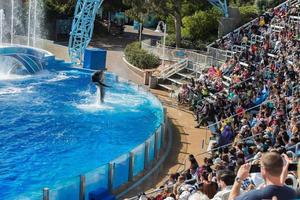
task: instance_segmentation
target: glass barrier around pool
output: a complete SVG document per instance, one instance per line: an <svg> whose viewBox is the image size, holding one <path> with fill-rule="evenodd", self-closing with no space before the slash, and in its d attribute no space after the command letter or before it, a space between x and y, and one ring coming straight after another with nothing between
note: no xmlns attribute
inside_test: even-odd
<svg viewBox="0 0 300 200"><path fill-rule="evenodd" d="M70 199L74 200L89 199L98 199L101 194L109 194L106 192L111 192L115 191L129 182L134 180L153 165L157 161L165 146L165 125L163 122L157 129L146 141L127 153L120 156L111 162L101 166L98 168L79 176L73 178L55 186L54 188L43 188L43 200L53 200Z"/></svg>

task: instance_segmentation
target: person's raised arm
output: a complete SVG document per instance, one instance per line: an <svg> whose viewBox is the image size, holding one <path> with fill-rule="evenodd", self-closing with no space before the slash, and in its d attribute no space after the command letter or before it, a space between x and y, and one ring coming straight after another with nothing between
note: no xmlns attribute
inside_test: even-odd
<svg viewBox="0 0 300 200"><path fill-rule="evenodd" d="M240 192L241 184L242 186L242 181L249 177L249 173L251 165L249 163L245 163L247 164L242 165L239 169L237 173L237 177L236 178L232 189L230 193L228 200L235 200L236 197L239 196Z"/></svg>
<svg viewBox="0 0 300 200"><path fill-rule="evenodd" d="M284 164L280 178L281 185L282 184L284 184L286 179L288 175L288 171L289 163L291 162L287 155L286 154L282 154L283 160L284 160Z"/></svg>

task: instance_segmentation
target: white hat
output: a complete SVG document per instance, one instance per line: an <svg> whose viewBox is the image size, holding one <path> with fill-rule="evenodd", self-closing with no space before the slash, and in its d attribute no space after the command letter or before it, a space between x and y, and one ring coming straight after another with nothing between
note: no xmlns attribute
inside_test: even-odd
<svg viewBox="0 0 300 200"><path fill-rule="evenodd" d="M181 193L178 200L188 200L189 196L190 196L190 192L189 191L185 191Z"/></svg>
<svg viewBox="0 0 300 200"><path fill-rule="evenodd" d="M219 157L215 159L213 163L214 165L219 164L222 162L221 157L220 159Z"/></svg>

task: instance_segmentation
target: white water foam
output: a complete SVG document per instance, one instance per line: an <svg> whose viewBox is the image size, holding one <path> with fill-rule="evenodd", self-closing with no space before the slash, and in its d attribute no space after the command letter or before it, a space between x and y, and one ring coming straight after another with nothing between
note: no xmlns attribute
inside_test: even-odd
<svg viewBox="0 0 300 200"><path fill-rule="evenodd" d="M54 78L47 80L47 82L56 82L61 81L72 78L79 78L79 76L69 76L65 73L63 72L61 72L57 74Z"/></svg>
<svg viewBox="0 0 300 200"><path fill-rule="evenodd" d="M12 87L8 87L6 88L0 89L0 95L16 94L18 94L22 92L22 89L20 88Z"/></svg>
<svg viewBox="0 0 300 200"><path fill-rule="evenodd" d="M27 93L32 93L33 91L34 86L33 88L33 86L29 86L24 88L16 87L8 87L0 88L0 95L10 95L14 94Z"/></svg>
<svg viewBox="0 0 300 200"><path fill-rule="evenodd" d="M24 75L8 74L4 74L0 73L0 81L4 81L19 80L26 79L32 76L30 75Z"/></svg>
<svg viewBox="0 0 300 200"><path fill-rule="evenodd" d="M88 91L84 91L78 94L83 98L82 103L76 104L75 102L74 106L81 110L88 112L98 112L102 110L113 110L113 107L110 106L106 103L101 103L100 100L100 91L97 87L97 91L96 95Z"/></svg>

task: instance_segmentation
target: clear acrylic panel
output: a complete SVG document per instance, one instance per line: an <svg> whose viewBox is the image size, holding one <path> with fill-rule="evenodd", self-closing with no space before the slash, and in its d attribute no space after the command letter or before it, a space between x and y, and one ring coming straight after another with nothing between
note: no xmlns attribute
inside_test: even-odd
<svg viewBox="0 0 300 200"><path fill-rule="evenodd" d="M149 144L149 161L153 161L155 157L155 134L153 134L149 139L150 143Z"/></svg>
<svg viewBox="0 0 300 200"><path fill-rule="evenodd" d="M129 154L125 154L121 156L113 161L114 165L113 183L113 189L115 189L128 182L129 178Z"/></svg>
<svg viewBox="0 0 300 200"><path fill-rule="evenodd" d="M136 176L137 175L144 170L145 154L145 145L144 143L140 145L133 150L132 151L133 155L134 153L134 161L133 172L133 176Z"/></svg>
<svg viewBox="0 0 300 200"><path fill-rule="evenodd" d="M49 199L54 200L67 200L65 199L79 200L80 186L80 178L78 175L77 177L67 180L55 186L54 189L50 188L49 195Z"/></svg>
<svg viewBox="0 0 300 200"><path fill-rule="evenodd" d="M108 189L109 168L109 165L107 164L85 174L85 182L86 186L85 191L85 199L89 199L89 193L98 190L99 188L103 188Z"/></svg>

